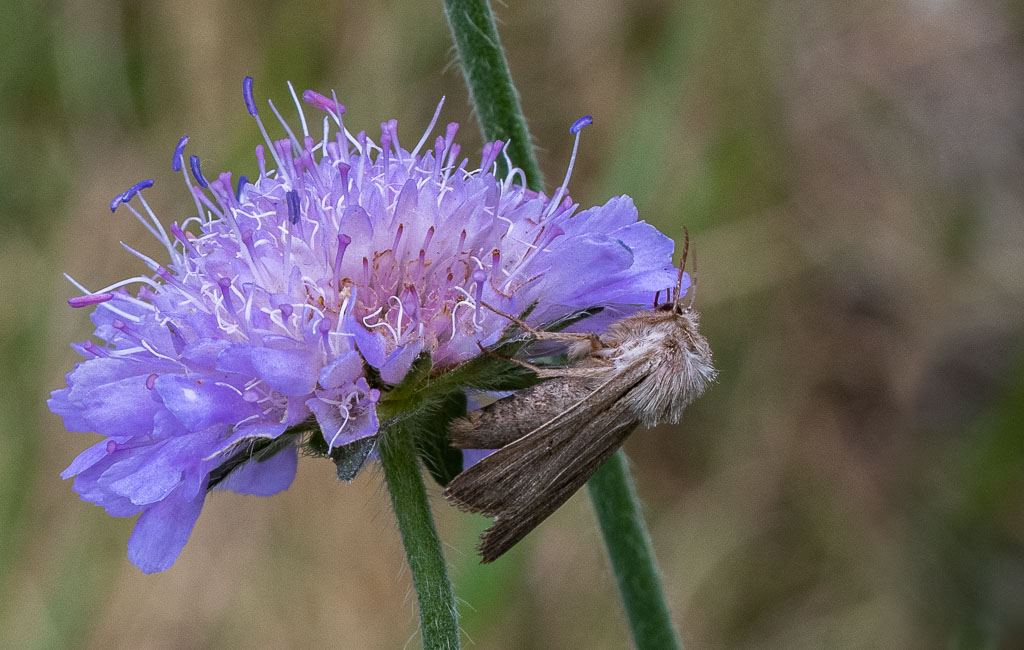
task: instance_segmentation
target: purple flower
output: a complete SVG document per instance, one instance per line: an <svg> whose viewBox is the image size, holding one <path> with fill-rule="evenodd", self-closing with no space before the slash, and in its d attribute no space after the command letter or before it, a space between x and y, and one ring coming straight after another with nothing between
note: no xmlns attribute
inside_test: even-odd
<svg viewBox="0 0 1024 650"><path fill-rule="evenodd" d="M301 134L280 121L288 137L271 141L258 113L248 77L243 96L267 143L256 147L259 178L206 177L195 155L185 165L183 137L173 153L173 168L182 172L195 204L196 215L165 229L141 196L153 181L143 181L113 199L111 209L125 205L168 250L166 266L126 246L149 267L149 274L124 280L70 300L71 306L92 306L97 342L87 341L73 347L86 358L67 375L67 387L53 392L48 404L69 430L98 432L104 439L78 456L63 473L81 496L115 516L140 515L128 544L129 559L147 573L168 569L183 548L210 487L266 496L288 488L296 471L298 437L281 435L313 417L330 449L377 434L379 386L399 383L419 353L430 352L436 373L458 365L498 340L508 321L481 304L519 315L534 305L529 321L538 324L599 304L605 310L585 323L589 330L649 303L652 294L673 284L672 241L642 221L628 196L580 212L561 186L552 198L527 190L521 169L495 177L502 141L486 144L477 169L459 157L455 123L425 148L441 108L412 151L400 147L395 120L382 123L379 143L343 127L344 108L335 100L307 90L302 99L322 114L322 124L308 124L300 106ZM225 464L242 450L277 439L283 442L267 457L242 464Z"/></svg>

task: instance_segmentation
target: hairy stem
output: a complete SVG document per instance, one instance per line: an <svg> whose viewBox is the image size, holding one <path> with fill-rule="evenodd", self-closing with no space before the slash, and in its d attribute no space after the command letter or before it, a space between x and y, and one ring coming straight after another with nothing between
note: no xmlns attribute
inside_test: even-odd
<svg viewBox="0 0 1024 650"><path fill-rule="evenodd" d="M591 499L594 506L629 621L635 644L640 650L681 648L681 644L672 623L665 600L649 535L641 513L632 478L629 474L625 454L620 450L592 477L588 484Z"/></svg>
<svg viewBox="0 0 1024 650"><path fill-rule="evenodd" d="M435 528L411 433L402 426L392 426L381 435L380 458L406 554L418 600L423 647L432 650L457 650L460 646L458 619L453 589L448 577L440 541Z"/></svg>
<svg viewBox="0 0 1024 650"><path fill-rule="evenodd" d="M445 13L455 42L464 75L485 141L501 140L507 143L506 150L511 160L525 172L528 186L535 191L541 191L544 184L520 104L518 93L511 79L508 63L499 38L492 11L487 0L444 0ZM499 157L499 167L505 162Z"/></svg>

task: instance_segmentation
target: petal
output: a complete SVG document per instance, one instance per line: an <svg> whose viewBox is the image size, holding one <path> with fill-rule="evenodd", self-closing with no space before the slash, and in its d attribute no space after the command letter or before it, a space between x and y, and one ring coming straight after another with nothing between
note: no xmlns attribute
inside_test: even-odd
<svg viewBox="0 0 1024 650"><path fill-rule="evenodd" d="M364 359L374 368L380 368L386 361L384 336L378 333L368 330L353 317L350 312L346 317L345 327L347 332L354 335L356 347Z"/></svg>
<svg viewBox="0 0 1024 650"><path fill-rule="evenodd" d="M363 374L363 360L355 350L351 350L342 354L329 364L320 370L318 381L320 386L325 389L333 389L354 381Z"/></svg>
<svg viewBox="0 0 1024 650"><path fill-rule="evenodd" d="M270 387L286 395L300 396L312 393L316 383L318 367L312 354L306 350L278 350L265 347L257 347L252 350L252 363L257 375L266 381Z"/></svg>
<svg viewBox="0 0 1024 650"><path fill-rule="evenodd" d="M69 431L84 432L92 430L90 425L82 414L80 409L72 404L68 398L72 389L66 388L51 391L51 397L47 401L47 405L51 412L62 417L65 429Z"/></svg>
<svg viewBox="0 0 1024 650"><path fill-rule="evenodd" d="M296 446L290 445L265 461L252 460L231 472L224 481L218 485L216 489L227 489L243 495L269 496L288 489L293 481L297 470L298 454Z"/></svg>
<svg viewBox="0 0 1024 650"><path fill-rule="evenodd" d="M155 388L166 406L185 427L192 431L197 431L216 423L237 422L257 412L253 405L245 401L237 390L229 386L216 383L213 378L193 379L178 375L162 375L155 380Z"/></svg>
<svg viewBox="0 0 1024 650"><path fill-rule="evenodd" d="M186 543L202 508L205 492L192 499L184 499L175 492L143 513L138 519L127 545L129 560L145 573L153 573L163 571L171 567Z"/></svg>
<svg viewBox="0 0 1024 650"><path fill-rule="evenodd" d="M380 375L382 380L386 383L396 385L400 383L405 376L413 362L423 349L424 343L422 339L411 342L393 352L380 369Z"/></svg>

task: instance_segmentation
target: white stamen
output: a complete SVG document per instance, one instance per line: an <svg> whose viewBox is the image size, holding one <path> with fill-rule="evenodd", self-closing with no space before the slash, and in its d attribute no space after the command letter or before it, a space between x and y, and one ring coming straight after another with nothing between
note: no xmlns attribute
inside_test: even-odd
<svg viewBox="0 0 1024 650"><path fill-rule="evenodd" d="M309 136L306 120L304 114L303 108L295 91L293 85L289 80L287 83L290 93L297 109L302 127L304 138Z"/></svg>
<svg viewBox="0 0 1024 650"><path fill-rule="evenodd" d="M411 152L411 155L414 159L429 137L435 126L445 101L445 97L443 95L429 124L415 147Z"/></svg>

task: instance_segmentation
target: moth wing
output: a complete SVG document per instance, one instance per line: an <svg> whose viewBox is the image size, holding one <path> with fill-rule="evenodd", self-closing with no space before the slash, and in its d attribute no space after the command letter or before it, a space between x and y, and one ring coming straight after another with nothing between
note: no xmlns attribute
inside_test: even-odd
<svg viewBox="0 0 1024 650"><path fill-rule="evenodd" d="M575 445L564 445L551 456L553 460L536 479L538 486L528 498L519 500L510 508L497 514L491 527L482 534L477 548L484 563L493 561L511 548L562 505L586 483L597 470L622 444L638 423L628 412L627 406L620 401L604 412L581 433L588 441L581 450Z"/></svg>
<svg viewBox="0 0 1024 650"><path fill-rule="evenodd" d="M587 395L528 433L486 457L454 478L445 489L444 496L455 506L465 511L495 516L501 511L509 508L519 499L528 499L536 487L533 483L544 465L552 462L551 454L579 435L584 428L623 396L644 375L642 364L636 364L618 373L591 391Z"/></svg>
<svg viewBox="0 0 1024 650"><path fill-rule="evenodd" d="M624 369L572 406L525 436L488 456L453 479L444 492L450 503L463 510L495 517L494 525L483 534L479 548L485 562L492 561L510 548L571 497L622 443L638 422L622 397L646 375L644 364L638 363Z"/></svg>
<svg viewBox="0 0 1024 650"><path fill-rule="evenodd" d="M512 396L501 399L486 407L469 413L466 417L453 421L450 429L452 446L462 449L495 449L503 447L523 437L577 404L604 381L604 377L592 375L588 376L566 376L541 383L518 392Z"/></svg>

